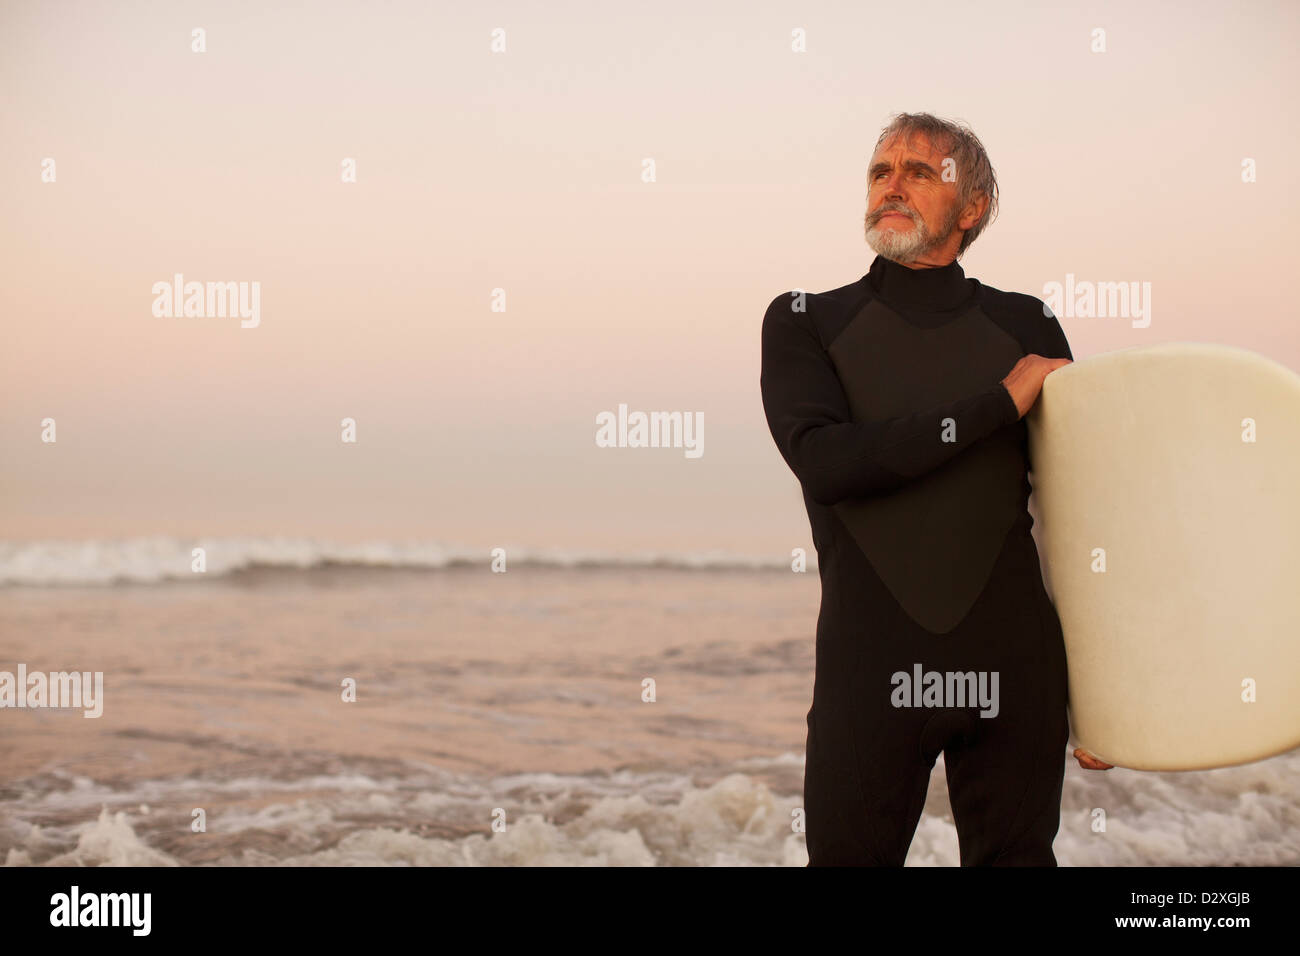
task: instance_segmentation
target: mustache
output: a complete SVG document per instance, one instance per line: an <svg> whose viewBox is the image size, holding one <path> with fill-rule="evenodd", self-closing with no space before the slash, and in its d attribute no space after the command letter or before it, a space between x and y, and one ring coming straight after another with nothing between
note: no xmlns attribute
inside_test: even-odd
<svg viewBox="0 0 1300 956"><path fill-rule="evenodd" d="M871 221L874 223L885 216L891 213L900 213L916 220L916 214L912 211L905 208L897 207L884 207L871 214Z"/></svg>

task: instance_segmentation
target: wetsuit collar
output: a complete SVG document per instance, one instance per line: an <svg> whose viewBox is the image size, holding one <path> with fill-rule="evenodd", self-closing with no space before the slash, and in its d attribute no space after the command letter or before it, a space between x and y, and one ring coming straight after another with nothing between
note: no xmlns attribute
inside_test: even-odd
<svg viewBox="0 0 1300 956"><path fill-rule="evenodd" d="M877 255L864 278L879 297L891 304L930 310L945 310L960 306L971 294L970 285L956 259L945 267L913 269Z"/></svg>

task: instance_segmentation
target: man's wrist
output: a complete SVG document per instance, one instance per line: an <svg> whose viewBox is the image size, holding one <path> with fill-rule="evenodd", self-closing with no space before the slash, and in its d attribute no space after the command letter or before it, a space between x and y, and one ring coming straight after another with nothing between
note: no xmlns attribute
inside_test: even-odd
<svg viewBox="0 0 1300 956"><path fill-rule="evenodd" d="M1009 391L1006 387L1004 383L1000 382L995 387L997 392L1001 395L1004 404L1003 415L1003 424L1009 424L1017 421L1020 417L1019 409Z"/></svg>

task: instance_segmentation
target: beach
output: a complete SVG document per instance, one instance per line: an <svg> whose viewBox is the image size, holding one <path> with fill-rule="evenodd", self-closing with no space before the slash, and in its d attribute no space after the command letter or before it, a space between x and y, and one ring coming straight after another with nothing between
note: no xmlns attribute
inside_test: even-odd
<svg viewBox="0 0 1300 956"><path fill-rule="evenodd" d="M56 708L0 710L0 859L11 865L805 865L808 856L796 822L801 800L806 713L811 702L819 584L815 573L772 568L518 564L494 574L486 562L412 567L321 562L304 567L253 565L210 576L99 584L8 583L0 589L0 669L103 672L102 716ZM1069 758L1056 853L1061 865L1300 863L1300 761L1295 752L1255 764L1199 773L1087 772ZM940 756L907 865L956 865L959 857ZM1097 806L1106 811L1107 832L1092 830Z"/></svg>

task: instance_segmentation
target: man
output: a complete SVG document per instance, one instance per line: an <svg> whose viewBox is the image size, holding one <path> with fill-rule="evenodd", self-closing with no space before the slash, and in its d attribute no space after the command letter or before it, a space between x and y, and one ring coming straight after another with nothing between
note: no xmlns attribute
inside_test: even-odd
<svg viewBox="0 0 1300 956"><path fill-rule="evenodd" d="M801 483L819 563L822 591L804 785L809 865L902 865L924 805L931 769L942 750L963 865L1057 865L1051 848L1058 827L1068 725L1066 663L1059 620L1045 590L1030 527L1026 413L1036 400L1046 375L1073 360L1065 335L1037 297L996 290L966 276L956 261L988 223L996 207L997 181L983 146L970 130L926 114L898 114L880 135L868 172L866 241L878 255L860 281L820 294L782 293L770 303L763 322L761 390L769 427L780 452ZM1080 764L1099 770L1109 766L1078 750Z"/></svg>

